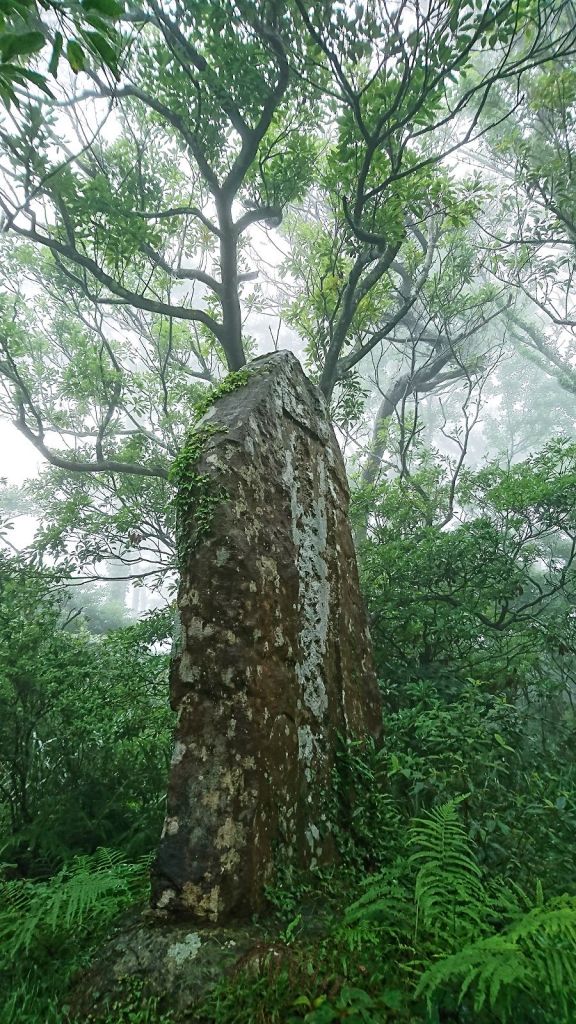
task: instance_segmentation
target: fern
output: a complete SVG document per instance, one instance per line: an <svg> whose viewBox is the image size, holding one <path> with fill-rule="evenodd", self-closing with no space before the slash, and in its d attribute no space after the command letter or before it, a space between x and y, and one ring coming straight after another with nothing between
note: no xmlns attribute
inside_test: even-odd
<svg viewBox="0 0 576 1024"><path fill-rule="evenodd" d="M519 1002L524 1000L530 1008L543 1007L558 1024L563 1020L572 1020L576 1005L573 982L576 972L576 898L565 896L535 906L500 933L474 942L430 967L422 976L416 995L425 995L430 1009L448 992L459 986L457 1001L461 1004L468 994L472 994L474 1011L479 1012L487 1005L503 1022L517 1015Z"/></svg>
<svg viewBox="0 0 576 1024"><path fill-rule="evenodd" d="M106 923L125 907L144 895L147 878L146 867L148 860L134 864L126 863L121 853L100 848L94 855L78 857L47 882L7 881L0 883L0 964L15 959L22 950L28 951L31 947L56 936L61 940L67 935Z"/></svg>
<svg viewBox="0 0 576 1024"><path fill-rule="evenodd" d="M339 935L350 948L361 948L377 933L381 942L384 935L387 941L399 945L405 943L413 935L415 910L411 889L406 878L406 863L401 860L394 865L371 877L361 896L347 908Z"/></svg>
<svg viewBox="0 0 576 1024"><path fill-rule="evenodd" d="M410 842L419 848L409 859L409 864L419 868L415 885L415 894L417 909L417 928L419 921L436 936L451 942L481 933L490 907L490 902L482 881L480 869L476 863L470 841L458 818L456 807L459 801L451 801L428 812L425 818L415 820L410 831Z"/></svg>

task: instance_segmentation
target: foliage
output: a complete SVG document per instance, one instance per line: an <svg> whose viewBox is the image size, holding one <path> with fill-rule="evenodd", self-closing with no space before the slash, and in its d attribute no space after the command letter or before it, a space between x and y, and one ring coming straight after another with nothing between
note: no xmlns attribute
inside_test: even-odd
<svg viewBox="0 0 576 1024"><path fill-rule="evenodd" d="M98 585L85 583L80 587L71 586L68 591L68 608L80 611L80 616L70 622L70 628L75 630L84 628L95 634L104 634L121 628L130 624L130 619L125 602L125 593L126 581L115 581L111 580L109 584Z"/></svg>
<svg viewBox="0 0 576 1024"><path fill-rule="evenodd" d="M564 600L570 600L573 583L573 500L576 450L568 438L550 442L538 455L507 469L494 463L474 473L451 474L448 461L420 450L410 470L370 491L372 539L365 545L362 562L383 677L394 681L421 676L449 689L451 679L473 678L506 687L513 699L528 679L537 676L542 657L559 649L559 632L570 642L570 625ZM357 495L359 515L367 495Z"/></svg>
<svg viewBox="0 0 576 1024"><path fill-rule="evenodd" d="M465 946L456 953L432 965L424 974L419 985L418 992L426 995L429 1008L447 991L455 991L459 984L458 1002L471 1001L474 1012L478 1014L489 1008L502 1021L518 1019L519 1011L526 1014L525 1019L549 1019L552 1013L557 1021L569 1021L576 1007L571 981L574 970L576 954L576 900L572 897L562 897L533 908L497 934Z"/></svg>
<svg viewBox="0 0 576 1024"><path fill-rule="evenodd" d="M415 885L415 898L419 923L437 937L441 935L446 945L458 945L466 935L477 933L482 929L481 915L484 895L481 883L481 873L472 856L470 842L464 829L458 820L454 804L449 802L431 810L426 818L414 821L410 840L420 848L409 858L409 863L419 867Z"/></svg>
<svg viewBox="0 0 576 1024"><path fill-rule="evenodd" d="M511 1021L521 1009L525 1021L569 1020L575 1004L569 981L576 954L576 899L565 895L545 901L538 885L536 906L512 883L492 878L489 888L475 859L473 848L456 814L456 800L437 807L425 817L412 823L409 838L419 848L407 863L419 867L414 882L412 909L405 889L392 900L389 871L369 882L362 898L350 907L345 919L352 932L359 932L366 923L384 923L383 940L390 942L387 915L394 916L403 941L413 943L414 960L406 966L406 983L413 976L417 982L410 998L418 1008L420 995L425 994L432 1020L440 1009L452 1010L461 1005L465 1021L467 1007L475 1013L475 1020Z"/></svg>
<svg viewBox="0 0 576 1024"><path fill-rule="evenodd" d="M208 439L222 430L216 424L209 424L200 428L194 428L188 432L183 445L171 468L171 480L175 486L176 526L177 545L180 563L185 559L199 539L208 534L211 527L215 510L225 497L216 487L208 474L199 472L197 467L202 457L205 445Z"/></svg>
<svg viewBox="0 0 576 1024"><path fill-rule="evenodd" d="M148 850L161 823L164 779L168 756L170 715L166 707L166 655L151 653L151 646L164 639L170 630L169 616L157 613L139 623L99 637L69 629L65 602L55 589L55 582L13 559L3 558L0 568L0 813L5 836L4 855L17 861L22 870L38 872L57 865L77 851L91 852L105 841L139 854Z"/></svg>
<svg viewBox="0 0 576 1024"><path fill-rule="evenodd" d="M61 57L64 56L71 70L76 73L88 66L91 60L117 74L122 39L114 26L124 11L124 4L118 0L64 0L9 0L2 4L0 27L0 100L9 107L11 102L19 106L19 93L33 85L51 96L45 73L31 69L28 65L33 58L50 47L48 73L56 79ZM43 20L43 15L49 15L52 23Z"/></svg>
<svg viewBox="0 0 576 1024"><path fill-rule="evenodd" d="M58 993L63 995L71 975L87 957L95 942L102 938L119 912L130 905L143 900L147 891L148 858L131 864L119 851L99 849L92 856L77 856L46 882L17 879L0 881L2 908L0 912L0 991L3 1001L0 1017L1 1024L38 1020L37 1013L43 1013L46 1024L56 1024L63 1019L57 1002Z"/></svg>
<svg viewBox="0 0 576 1024"><path fill-rule="evenodd" d="M494 465L465 475L456 486L457 518L446 528L451 482L440 462L423 458L419 470L373 490L372 532L363 546L361 564L386 706L387 752L362 753L377 793L378 808L363 804L369 819L377 813L380 833L392 842L394 816L418 816L424 808L468 792L463 811L483 862L496 871L513 868L524 885L540 874L571 891L572 881L566 850L574 824L573 767L568 751L573 740L574 721L571 700L574 668L573 619L571 614L574 457L573 445L563 440L550 443L541 453L508 469ZM354 833L375 831L356 814Z"/></svg>
<svg viewBox="0 0 576 1024"><path fill-rule="evenodd" d="M170 468L170 481L175 485L176 535L180 564L184 560L198 540L210 532L215 510L225 497L224 492L216 488L209 475L198 471L198 464L202 458L204 447L208 439L221 431L217 424L211 422L199 427L194 427L188 431L183 445ZM239 370L226 376L221 383L207 390L194 406L194 417L197 423L218 399L245 385L249 378L249 371Z"/></svg>
<svg viewBox="0 0 576 1024"><path fill-rule="evenodd" d="M126 905L144 897L146 893L146 862L128 865L118 851L99 849L91 856L76 857L47 882L14 880L1 882L2 911L0 918L0 941L3 953L13 961L33 947L49 946L56 935L61 940L67 933L71 936L81 934L100 926L100 922L110 920Z"/></svg>

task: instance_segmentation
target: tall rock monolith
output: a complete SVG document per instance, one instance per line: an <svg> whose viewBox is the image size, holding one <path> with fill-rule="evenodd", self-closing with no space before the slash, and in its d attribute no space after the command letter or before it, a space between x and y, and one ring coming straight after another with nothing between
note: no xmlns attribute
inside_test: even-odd
<svg viewBox="0 0 576 1024"><path fill-rule="evenodd" d="M381 709L347 512L349 495L343 461L323 400L290 352L280 352L257 359L249 365L246 384L216 400L199 425L204 448L189 472L205 499L200 531L189 522L181 546L181 580L178 599L181 634L171 661L171 700L178 717L163 834L153 872L153 906L215 924L243 918L262 908L265 888L278 860L305 867L332 857L333 803L330 799L336 751L343 738L379 736Z"/></svg>

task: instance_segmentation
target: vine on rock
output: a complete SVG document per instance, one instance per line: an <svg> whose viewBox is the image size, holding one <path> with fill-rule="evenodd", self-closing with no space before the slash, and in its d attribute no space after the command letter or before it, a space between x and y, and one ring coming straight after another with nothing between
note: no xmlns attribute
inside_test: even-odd
<svg viewBox="0 0 576 1024"><path fill-rule="evenodd" d="M241 387L247 384L251 375L248 369L243 369L229 374L218 384L207 389L205 393L194 405L193 410L195 422L199 421L213 404L217 400L221 397L236 390Z"/></svg>
<svg viewBox="0 0 576 1024"><path fill-rule="evenodd" d="M208 474L198 472L196 467L202 456L205 443L212 436L223 429L215 425L208 425L200 429L194 429L188 432L183 445L173 463L170 472L170 479L176 488L175 502L176 516L176 540L179 559L181 564L190 553L197 541L209 533L215 509L225 496L224 492L215 489L212 481Z"/></svg>
<svg viewBox="0 0 576 1024"><path fill-rule="evenodd" d="M223 427L217 424L207 424L201 427L194 426L188 431L183 444L170 469L170 480L176 487L175 505L176 513L176 536L178 554L181 565L198 541L209 534L213 520L215 510L226 497L226 491L216 488L209 474L198 472L197 467L208 439L215 434L223 431ZM195 424L199 421L216 400L246 384L251 376L249 370L240 370L230 374L219 384L209 389L195 405L193 411Z"/></svg>

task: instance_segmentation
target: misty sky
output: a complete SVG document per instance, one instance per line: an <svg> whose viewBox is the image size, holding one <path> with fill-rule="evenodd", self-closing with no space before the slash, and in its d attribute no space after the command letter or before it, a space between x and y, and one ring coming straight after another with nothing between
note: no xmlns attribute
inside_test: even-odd
<svg viewBox="0 0 576 1024"><path fill-rule="evenodd" d="M20 484L27 478L36 474L43 461L30 442L25 439L11 423L0 421L0 477L6 477L9 484Z"/></svg>

